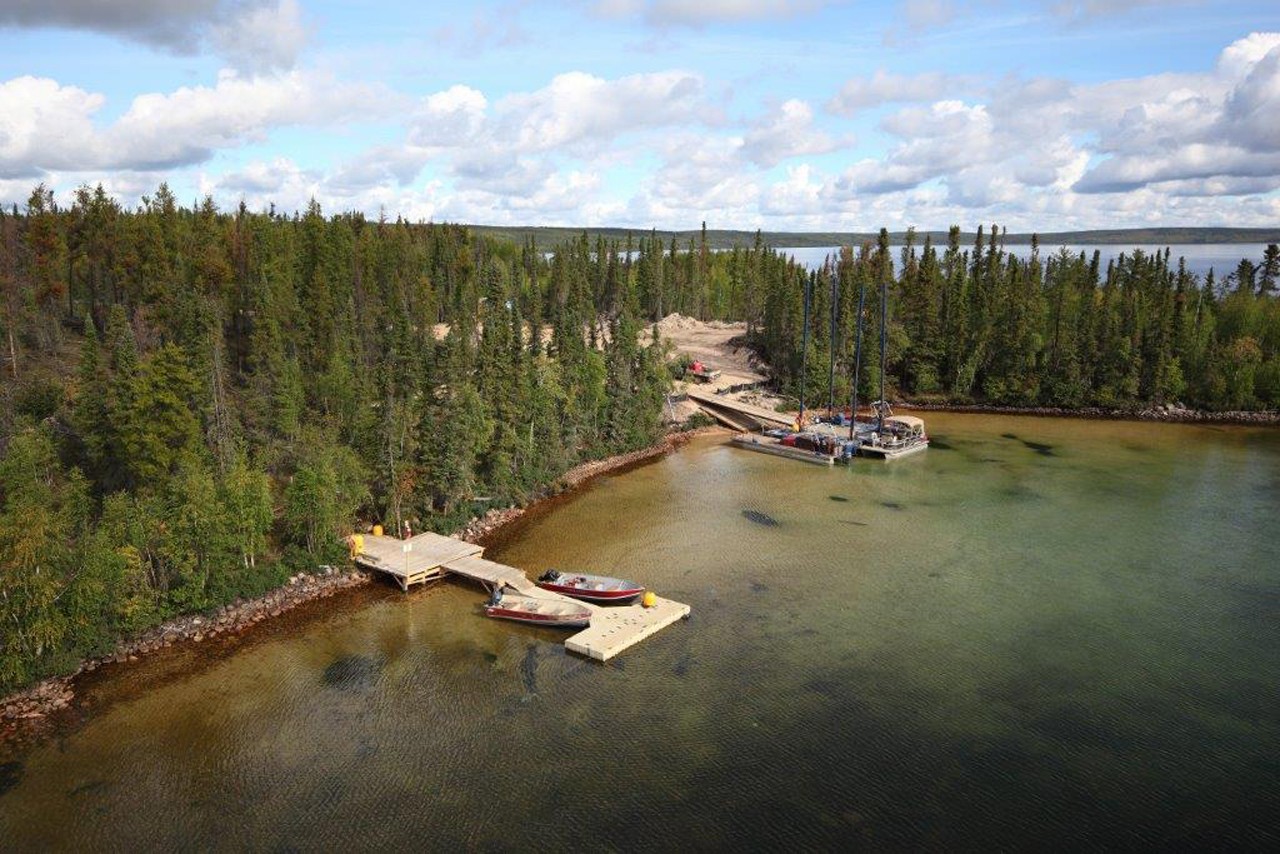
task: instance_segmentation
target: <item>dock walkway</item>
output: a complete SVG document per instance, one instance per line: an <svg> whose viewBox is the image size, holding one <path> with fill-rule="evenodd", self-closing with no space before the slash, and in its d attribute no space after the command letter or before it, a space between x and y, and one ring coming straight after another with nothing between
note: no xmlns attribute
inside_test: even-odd
<svg viewBox="0 0 1280 854"><path fill-rule="evenodd" d="M406 540L383 536L364 535L361 552L354 557L357 564L392 576L402 589L450 574L461 576L480 583L490 590L504 586L524 595L568 601L591 608L591 625L564 641L570 651L601 661L605 661L689 614L691 610L688 605L659 597L650 609L640 605L600 606L571 599L537 586L519 569L483 559L483 547L433 533L423 533Z"/></svg>
<svg viewBox="0 0 1280 854"><path fill-rule="evenodd" d="M793 424L795 417L794 413L779 412L712 393L708 393L691 388L686 392L689 398L714 417L731 422L731 426L739 427L744 417L755 421L762 425L789 426Z"/></svg>

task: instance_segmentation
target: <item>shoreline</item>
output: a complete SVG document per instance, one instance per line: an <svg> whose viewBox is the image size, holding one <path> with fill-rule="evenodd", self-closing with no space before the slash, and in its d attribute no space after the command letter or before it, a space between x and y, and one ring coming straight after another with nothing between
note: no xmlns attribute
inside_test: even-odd
<svg viewBox="0 0 1280 854"><path fill-rule="evenodd" d="M83 660L71 674L47 678L0 699L0 744L15 741L50 722L50 718L69 709L76 698L79 681L106 666L138 662L143 656L178 646L198 644L217 637L245 635L261 622L274 620L307 603L364 588L375 581L375 574L357 569L342 570L329 566L318 568L318 574L300 573L290 577L285 584L255 599L233 602L210 611L180 616L122 641L108 654ZM538 496L524 506L491 510L469 522L451 535L487 547L508 537L518 523L533 518L533 511L552 506L604 474L619 474L660 458L688 443L694 437L721 429L714 427L703 427L667 434L659 442L637 451L582 463L564 473L546 493Z"/></svg>
<svg viewBox="0 0 1280 854"><path fill-rule="evenodd" d="M1099 407L1066 408L1060 407L1021 407L984 404L957 404L902 401L890 402L892 406L907 410L948 412L974 414L1069 418L1104 421L1120 420L1153 423L1210 424L1248 426L1280 426L1280 410L1243 410L1216 412L1167 406L1157 406L1141 409L1123 409Z"/></svg>

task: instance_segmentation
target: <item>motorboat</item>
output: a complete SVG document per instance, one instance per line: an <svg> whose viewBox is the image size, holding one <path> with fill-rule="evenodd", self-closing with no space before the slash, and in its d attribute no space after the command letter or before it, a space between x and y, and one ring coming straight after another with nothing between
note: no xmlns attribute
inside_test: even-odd
<svg viewBox="0 0 1280 854"><path fill-rule="evenodd" d="M645 588L630 581L611 577L574 573L567 573L552 569L543 573L536 582L539 587L559 594L592 602L611 603L629 602L642 594Z"/></svg>
<svg viewBox="0 0 1280 854"><path fill-rule="evenodd" d="M485 614L490 617L547 626L568 627L586 627L590 622L592 613L589 607L575 603L557 599L546 599L507 592L499 588L484 608Z"/></svg>

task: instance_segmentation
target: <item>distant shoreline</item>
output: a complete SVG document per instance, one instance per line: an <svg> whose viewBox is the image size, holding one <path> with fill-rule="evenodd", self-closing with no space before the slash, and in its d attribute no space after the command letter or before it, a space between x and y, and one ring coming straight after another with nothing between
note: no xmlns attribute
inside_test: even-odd
<svg viewBox="0 0 1280 854"><path fill-rule="evenodd" d="M975 404L954 404L904 401L891 403L895 407L907 410L948 412L978 414L1073 418L1091 420L1117 420L1166 423L1206 424L1252 426L1280 426L1280 411L1271 410L1214 412L1172 407L1150 407L1142 409L1116 409L1100 407L1063 408L1059 407L1021 407Z"/></svg>
<svg viewBox="0 0 1280 854"><path fill-rule="evenodd" d="M1061 245L1088 244L1092 245L1265 244L1280 242L1280 228L1188 227L1111 229L1047 232L1012 232L1000 236L999 241L1005 245L1029 245L1034 236L1042 247L1054 248ZM654 235L667 244L674 238L679 249L687 248L689 241L700 241L701 230L671 230L640 228L548 226L491 226L474 224L464 226L477 234L501 238L523 243L532 238L538 249L545 250L586 234L588 238L623 241ZM857 245L878 240L878 232L794 232L760 231L761 243L772 248L801 248ZM747 248L755 244L757 231L723 229L706 229L708 247L715 249ZM949 238L948 230L919 230L915 232L916 243L922 245L927 236L936 245L945 245ZM978 237L975 231L962 231L959 238L963 247L971 247ZM889 232L890 244L900 246L905 241L906 231ZM991 232L984 230L983 241L989 240Z"/></svg>

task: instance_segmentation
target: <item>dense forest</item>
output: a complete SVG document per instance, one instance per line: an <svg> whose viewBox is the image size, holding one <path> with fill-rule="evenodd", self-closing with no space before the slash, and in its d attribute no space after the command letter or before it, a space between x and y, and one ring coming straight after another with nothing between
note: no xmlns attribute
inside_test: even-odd
<svg viewBox="0 0 1280 854"><path fill-rule="evenodd" d="M540 495L574 464L642 447L659 436L671 368L650 324L673 312L704 319L746 320L745 342L761 352L784 393L800 392L805 294L811 294L807 400L826 401L828 354L837 352L837 399L848 399L860 291L864 292L863 399L876 393L879 282L890 282L889 395L1031 405L1133 405L1176 400L1211 409L1280 405L1280 308L1275 292L1280 252L1246 260L1222 279L1198 280L1167 254L1128 254L1112 264L1060 251L1024 261L1004 251L1004 233L980 230L966 249L956 227L941 250L927 237L894 251L885 232L811 272L768 247L760 233L747 245L714 252L705 230L686 236L574 236L547 251L531 238L517 243L455 225L371 221L356 213L326 217L314 202L304 214L218 210L211 200L183 209L164 185L129 211L100 188L83 187L68 207L38 186L24 208L0 217L0 691L57 671L167 617L258 594L297 572L342 559L341 537L359 521L450 531L475 513Z"/></svg>
<svg viewBox="0 0 1280 854"><path fill-rule="evenodd" d="M620 287L617 257L578 240L547 257L531 248L473 237L464 227L367 221L357 214L326 218L314 203L303 215L218 211L211 201L184 210L164 185L137 210L126 211L100 189L82 188L70 207L59 207L44 186L36 189L24 211L0 214L0 335L5 355L0 419L0 691L68 666L176 613L203 609L279 585L290 573L343 559L342 538L359 519L447 530L485 508L521 501L547 487L577 462L643 447L658 438L669 375L661 347L648 347L630 289Z"/></svg>
<svg viewBox="0 0 1280 854"><path fill-rule="evenodd" d="M1097 251L1090 256L1060 249L1042 256L1037 242L1026 260L1005 251L999 229L985 233L980 228L971 247L962 247L957 227L941 250L928 239L919 247L910 233L900 250L890 249L887 232L855 252L848 250L811 275L811 327L807 399L826 402L828 391L827 365L833 345L839 365L837 399L848 399L859 292L865 292L864 331L872 346L863 346L861 399L877 394L879 282L889 282L888 394L909 399L1029 406L1132 408L1174 402L1211 410L1280 408L1280 248L1271 243L1261 259L1246 258L1219 280L1212 270L1202 281L1168 253L1129 252L1102 268ZM799 392L802 361L797 333L803 318L803 288L790 287L744 304L744 312L760 345L785 387Z"/></svg>

